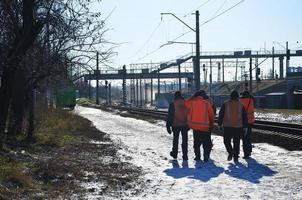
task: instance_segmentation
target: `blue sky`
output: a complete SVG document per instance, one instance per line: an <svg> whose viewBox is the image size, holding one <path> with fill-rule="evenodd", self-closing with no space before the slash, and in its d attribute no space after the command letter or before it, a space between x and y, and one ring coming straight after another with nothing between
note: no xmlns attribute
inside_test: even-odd
<svg viewBox="0 0 302 200"><path fill-rule="evenodd" d="M194 47L191 45L178 44L168 45L151 54L151 52L157 49L162 45L190 30L171 16L164 16L161 21L161 12L169 12L173 13L194 28L195 26L195 16L188 13L190 13L199 7L200 17L200 24L234 5L241 0L134 0L104 0L95 9L99 10L106 16L114 9L113 13L106 22L108 28L113 29L105 36L110 40L114 42L124 43L117 48L118 55L114 60L113 67L119 67L124 64L147 62L161 62L173 59L191 52ZM285 41L289 41L289 46L291 49L302 48L302 28L301 24L302 18L302 0L246 0L238 6L212 21L200 27L201 45L201 51L231 51L239 49L249 49L258 50L262 48L270 49L273 45L278 49L283 49L277 42L285 46ZM176 40L182 42L195 42L195 33L191 32ZM301 59L291 59L291 65L302 65Z"/></svg>

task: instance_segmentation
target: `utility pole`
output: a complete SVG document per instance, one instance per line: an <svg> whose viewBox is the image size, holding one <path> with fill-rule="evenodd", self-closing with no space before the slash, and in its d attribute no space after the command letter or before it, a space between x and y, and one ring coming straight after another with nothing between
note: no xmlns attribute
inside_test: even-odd
<svg viewBox="0 0 302 200"><path fill-rule="evenodd" d="M272 47L272 77L270 78L274 79L275 78L275 74L274 73L275 69L274 64L275 64L274 51L274 47Z"/></svg>
<svg viewBox="0 0 302 200"><path fill-rule="evenodd" d="M150 90L151 96L150 94L151 98L151 107L153 104L153 78L151 78L151 83L150 88L151 92Z"/></svg>
<svg viewBox="0 0 302 200"><path fill-rule="evenodd" d="M196 62L194 70L195 89L196 91L200 89L200 44L199 27L199 12L197 9L195 16L196 14L196 31L195 29L196 35Z"/></svg>
<svg viewBox="0 0 302 200"><path fill-rule="evenodd" d="M225 82L224 71L224 58L222 58L222 82L224 83Z"/></svg>
<svg viewBox="0 0 302 200"><path fill-rule="evenodd" d="M110 82L108 86L109 94L109 105L111 105L111 84Z"/></svg>
<svg viewBox="0 0 302 200"><path fill-rule="evenodd" d="M159 100L160 92L160 70L158 68L158 98Z"/></svg>
<svg viewBox="0 0 302 200"><path fill-rule="evenodd" d="M136 77L136 106L138 107L139 102L137 101L139 101L138 98L139 93L138 84L138 77Z"/></svg>
<svg viewBox="0 0 302 200"><path fill-rule="evenodd" d="M96 66L97 66L96 73L96 103L98 106L99 102L99 54L97 51L97 59L96 63L97 61Z"/></svg>
<svg viewBox="0 0 302 200"><path fill-rule="evenodd" d="M178 65L178 69L179 83L179 90L181 93L181 68L180 64L181 66L180 62Z"/></svg>
<svg viewBox="0 0 302 200"><path fill-rule="evenodd" d="M123 95L122 99L123 105L126 105L127 99L126 83L126 72L127 74L126 69L126 65L123 65L123 72L122 70L123 75L122 90L122 95Z"/></svg>
<svg viewBox="0 0 302 200"><path fill-rule="evenodd" d="M286 73L285 73L287 77L287 74L289 70L290 55L290 51L288 47L288 40L286 43Z"/></svg>
<svg viewBox="0 0 302 200"><path fill-rule="evenodd" d="M236 62L235 69L236 67L235 74L235 82L237 82L237 78L238 68L238 59L237 57Z"/></svg>
<svg viewBox="0 0 302 200"><path fill-rule="evenodd" d="M140 90L139 88L140 92L140 107L142 107L142 100L143 102L142 95L143 97L142 92L142 78L140 74L140 81L139 86Z"/></svg>
<svg viewBox="0 0 302 200"><path fill-rule="evenodd" d="M106 102L105 100L107 106L108 104L108 82L109 81L105 80L105 98Z"/></svg>
<svg viewBox="0 0 302 200"><path fill-rule="evenodd" d="M91 97L91 74L89 70L89 74L88 87L88 98L90 101Z"/></svg>
<svg viewBox="0 0 302 200"><path fill-rule="evenodd" d="M252 83L252 76L253 78L252 73L252 58L250 58L250 63L249 70L250 76L249 85L250 93L251 95L253 90Z"/></svg>
<svg viewBox="0 0 302 200"><path fill-rule="evenodd" d="M194 29L187 24L182 20L172 13L161 13L161 15L171 15L174 17L190 29L194 32L196 33L196 55L194 59L193 57L194 67L193 65L194 81L194 87L196 91L199 90L200 90L200 42L199 25L199 13L198 9L195 13L196 19L196 28Z"/></svg>
<svg viewBox="0 0 302 200"><path fill-rule="evenodd" d="M212 91L212 61L210 58L210 82L209 93L211 97Z"/></svg>

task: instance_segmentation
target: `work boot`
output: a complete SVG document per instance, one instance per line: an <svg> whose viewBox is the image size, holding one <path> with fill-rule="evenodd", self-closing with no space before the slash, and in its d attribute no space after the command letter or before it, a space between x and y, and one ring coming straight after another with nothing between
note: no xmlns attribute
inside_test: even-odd
<svg viewBox="0 0 302 200"><path fill-rule="evenodd" d="M231 161L233 157L232 154L229 154L227 160L230 161Z"/></svg>
<svg viewBox="0 0 302 200"><path fill-rule="evenodd" d="M172 159L177 159L177 155L174 154L172 150L170 153L171 158L172 157L174 158Z"/></svg>

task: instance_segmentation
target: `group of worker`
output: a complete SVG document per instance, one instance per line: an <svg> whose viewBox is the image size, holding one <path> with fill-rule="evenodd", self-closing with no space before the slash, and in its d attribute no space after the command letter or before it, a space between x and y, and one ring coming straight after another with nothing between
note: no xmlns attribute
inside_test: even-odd
<svg viewBox="0 0 302 200"><path fill-rule="evenodd" d="M170 135L173 131L173 146L170 155L177 160L179 136L181 133L182 141L182 152L184 161L188 160L188 132L191 128L193 131L193 145L195 156L194 160L197 162L201 160L201 156L200 147L203 146L203 158L204 162L208 162L213 145L211 138L211 133L214 128L214 123L216 112L216 107L212 99L208 96L204 90L199 90L187 100L183 97L180 91L175 92L174 97L174 101L169 105L167 121L166 122L167 131ZM243 139L243 145L244 159L248 159L251 155L252 150L251 139L252 126L255 120L254 113L254 98L250 95L248 91L244 91L239 98L238 91L232 91L229 100L225 101L219 112L218 123L219 128L223 133L224 144L228 153L227 160L229 161L233 159L235 163L238 162L240 147L240 140Z"/></svg>

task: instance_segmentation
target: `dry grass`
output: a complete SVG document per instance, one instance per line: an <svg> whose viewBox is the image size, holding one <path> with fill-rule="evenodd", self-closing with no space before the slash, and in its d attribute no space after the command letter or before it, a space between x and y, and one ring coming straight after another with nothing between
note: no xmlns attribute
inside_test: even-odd
<svg viewBox="0 0 302 200"><path fill-rule="evenodd" d="M46 109L44 108L39 112L37 126L35 134L35 138L38 145L50 146L54 146L61 147L73 143L77 141L77 137L74 137L72 133L79 131L84 131L84 127L88 127L87 126L86 122L82 120L79 116L73 114L66 110L62 110Z"/></svg>
<svg viewBox="0 0 302 200"><path fill-rule="evenodd" d="M0 181L4 183L9 186L20 188L33 188L34 184L32 178L27 173L27 167L25 163L18 162L18 161L11 157L5 156L1 157L0 158Z"/></svg>

